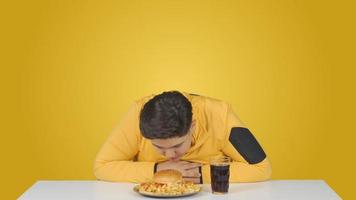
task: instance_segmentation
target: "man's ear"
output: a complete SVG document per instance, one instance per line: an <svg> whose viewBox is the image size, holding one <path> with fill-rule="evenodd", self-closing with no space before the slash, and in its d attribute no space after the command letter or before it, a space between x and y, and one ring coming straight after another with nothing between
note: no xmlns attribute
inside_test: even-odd
<svg viewBox="0 0 356 200"><path fill-rule="evenodd" d="M196 121L194 118L191 123L191 127L190 128L191 130L195 129Z"/></svg>

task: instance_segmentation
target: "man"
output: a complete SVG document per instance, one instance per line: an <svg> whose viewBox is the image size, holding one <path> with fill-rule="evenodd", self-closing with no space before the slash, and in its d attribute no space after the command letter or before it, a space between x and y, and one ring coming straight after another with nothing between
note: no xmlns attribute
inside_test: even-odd
<svg viewBox="0 0 356 200"><path fill-rule="evenodd" d="M209 161L211 157L226 155L232 159L230 166L230 182L252 182L268 180L271 175L271 167L265 153L255 138L234 113L227 103L212 98L175 91L171 91L154 96L149 96L136 101L118 126L113 132L102 147L95 160L94 173L99 180L126 182L143 182L151 180L155 172L166 169L175 169L182 172L184 179L199 183L210 183L210 170Z"/></svg>

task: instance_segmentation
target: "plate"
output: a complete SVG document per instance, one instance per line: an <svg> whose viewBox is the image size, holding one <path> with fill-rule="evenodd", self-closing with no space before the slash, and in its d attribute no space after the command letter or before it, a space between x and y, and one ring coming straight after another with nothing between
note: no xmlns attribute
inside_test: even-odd
<svg viewBox="0 0 356 200"><path fill-rule="evenodd" d="M169 195L167 194L161 195L163 194L157 194L146 192L140 192L139 189L140 185L137 185L132 189L136 192L144 196L158 198L169 198L184 197L191 196L200 192L201 191L201 187L199 185L199 190L194 192L182 194Z"/></svg>

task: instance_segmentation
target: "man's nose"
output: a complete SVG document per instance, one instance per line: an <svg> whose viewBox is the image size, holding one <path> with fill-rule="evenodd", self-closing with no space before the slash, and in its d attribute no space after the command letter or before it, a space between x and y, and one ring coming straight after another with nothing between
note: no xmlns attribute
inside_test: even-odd
<svg viewBox="0 0 356 200"><path fill-rule="evenodd" d="M177 155L176 154L174 150L166 150L165 153L165 157L167 157L169 159L173 158Z"/></svg>

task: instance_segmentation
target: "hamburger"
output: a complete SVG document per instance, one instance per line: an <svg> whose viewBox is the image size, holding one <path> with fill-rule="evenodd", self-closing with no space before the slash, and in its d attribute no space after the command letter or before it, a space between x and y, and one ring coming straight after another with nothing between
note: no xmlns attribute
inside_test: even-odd
<svg viewBox="0 0 356 200"><path fill-rule="evenodd" d="M181 181L183 181L183 178L182 173L176 170L170 169L166 169L168 170L163 170L158 172L154 174L153 181L157 183L166 184L170 184L175 183Z"/></svg>
<svg viewBox="0 0 356 200"><path fill-rule="evenodd" d="M139 186L139 192L143 194L149 195L160 196L167 196L188 195L200 191L200 187L192 182L184 181L181 172L171 169L167 169L169 170L163 170L158 172L154 174L153 180L151 182L141 183Z"/></svg>

